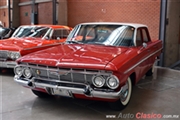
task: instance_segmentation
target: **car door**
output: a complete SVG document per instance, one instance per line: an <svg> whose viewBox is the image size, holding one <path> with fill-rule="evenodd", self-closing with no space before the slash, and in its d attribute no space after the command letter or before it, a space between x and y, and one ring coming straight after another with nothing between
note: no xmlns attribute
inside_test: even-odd
<svg viewBox="0 0 180 120"><path fill-rule="evenodd" d="M146 27L140 27L142 28L138 28L137 31L135 43L137 48L137 54L136 58L138 61L138 77L141 78L150 68L153 63L155 58L151 57L151 56L153 52L153 48L151 47L153 47L150 37L148 33L148 31Z"/></svg>

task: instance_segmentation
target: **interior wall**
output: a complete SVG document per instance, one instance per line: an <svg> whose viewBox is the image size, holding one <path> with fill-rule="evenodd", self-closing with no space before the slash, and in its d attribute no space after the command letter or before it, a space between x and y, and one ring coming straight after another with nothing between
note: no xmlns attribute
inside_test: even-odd
<svg viewBox="0 0 180 120"><path fill-rule="evenodd" d="M52 1L48 2L43 2L38 4L38 23L41 24L52 24L53 23L52 8Z"/></svg>
<svg viewBox="0 0 180 120"><path fill-rule="evenodd" d="M18 3L19 5L19 0L18 0L11 2L12 4L12 9L13 7L12 14L12 27L16 28L19 27L20 23L20 19L19 8Z"/></svg>
<svg viewBox="0 0 180 120"><path fill-rule="evenodd" d="M180 59L180 44L179 46L179 61Z"/></svg>
<svg viewBox="0 0 180 120"><path fill-rule="evenodd" d="M0 20L2 23L4 27L8 27L9 26L8 19L9 18L8 15L8 8L0 8Z"/></svg>
<svg viewBox="0 0 180 120"><path fill-rule="evenodd" d="M144 24L148 26L149 28L150 33L151 37L153 40L158 39L159 35L159 30L160 10L160 0L67 0L68 2L68 25L73 27L77 24L85 22L120 22L139 23Z"/></svg>
<svg viewBox="0 0 180 120"><path fill-rule="evenodd" d="M53 23L52 16L52 0L35 0L35 8L37 13L38 13L36 17L38 18L35 18L39 21L35 21L39 24L51 24ZM20 21L20 25L26 25L31 24L31 20L32 8L32 1L28 0L20 0L19 7Z"/></svg>
<svg viewBox="0 0 180 120"><path fill-rule="evenodd" d="M4 27L8 27L9 26L8 19L9 18L8 15L8 5L6 0L0 0L0 20L2 23Z"/></svg>
<svg viewBox="0 0 180 120"><path fill-rule="evenodd" d="M31 5L28 5L24 6L20 6L19 10L20 8L20 15L19 13L20 19L20 25L27 25L31 24Z"/></svg>
<svg viewBox="0 0 180 120"><path fill-rule="evenodd" d="M57 12L58 10L58 24L63 25L67 25L67 0L59 0L59 4L58 8Z"/></svg>
<svg viewBox="0 0 180 120"><path fill-rule="evenodd" d="M165 49L164 47L165 53L164 66L168 67L180 60L180 52L179 47L180 49L180 41L179 43L180 36L179 38L180 34L180 1L178 0L170 0L168 1L167 12L167 21L166 32Z"/></svg>
<svg viewBox="0 0 180 120"><path fill-rule="evenodd" d="M179 16L179 61L180 59L180 14ZM179 2L179 4L180 4L180 3Z"/></svg>

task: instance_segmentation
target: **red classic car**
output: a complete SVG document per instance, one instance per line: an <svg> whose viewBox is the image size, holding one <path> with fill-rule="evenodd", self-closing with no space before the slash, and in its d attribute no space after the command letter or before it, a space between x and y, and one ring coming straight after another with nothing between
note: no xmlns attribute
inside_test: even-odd
<svg viewBox="0 0 180 120"><path fill-rule="evenodd" d="M68 27L69 26L55 25L23 25L25 26L21 26L18 28L16 30L11 37L12 38L1 40L0 41L0 68L14 68L14 67L16 64L15 60L22 56L23 56L30 53L57 45L65 41L72 28Z"/></svg>
<svg viewBox="0 0 180 120"><path fill-rule="evenodd" d="M77 98L96 100L108 101L110 106L115 109L122 109L127 106L130 100L132 91L132 86L136 83L145 75L152 75L152 68L155 61L161 53L162 49L162 40L151 40L148 30L146 25L139 24L123 23L96 22L94 23L84 23L77 25L67 38L66 43L27 55L17 60L18 65L14 69L15 75L14 80L20 84L31 89L34 94L40 97L45 97L55 95Z"/></svg>

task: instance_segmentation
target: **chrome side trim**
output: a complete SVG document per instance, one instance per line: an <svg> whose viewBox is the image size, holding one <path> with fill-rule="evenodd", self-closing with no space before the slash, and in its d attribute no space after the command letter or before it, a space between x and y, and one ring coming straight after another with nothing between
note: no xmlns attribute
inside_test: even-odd
<svg viewBox="0 0 180 120"><path fill-rule="evenodd" d="M160 49L146 57L131 67L124 72L124 74L126 74L130 71L136 67L149 58L157 53L163 49L164 48L160 48Z"/></svg>
<svg viewBox="0 0 180 120"><path fill-rule="evenodd" d="M53 46L63 44L60 42L58 43L50 44L46 45L36 46L31 48L23 49L25 50L29 50L37 48L47 47L50 46L50 47Z"/></svg>

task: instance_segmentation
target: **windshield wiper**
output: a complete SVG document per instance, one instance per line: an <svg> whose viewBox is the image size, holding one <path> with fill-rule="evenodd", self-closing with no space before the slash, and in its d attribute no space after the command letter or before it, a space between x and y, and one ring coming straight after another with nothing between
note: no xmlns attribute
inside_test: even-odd
<svg viewBox="0 0 180 120"><path fill-rule="evenodd" d="M73 44L83 44L83 43L78 41L74 41L70 40L72 41L66 41L66 43Z"/></svg>
<svg viewBox="0 0 180 120"><path fill-rule="evenodd" d="M94 42L94 44L100 45L104 45L104 46L106 45L100 42Z"/></svg>
<svg viewBox="0 0 180 120"><path fill-rule="evenodd" d="M106 45L100 42L87 42L87 44L100 45L101 45L105 46Z"/></svg>

